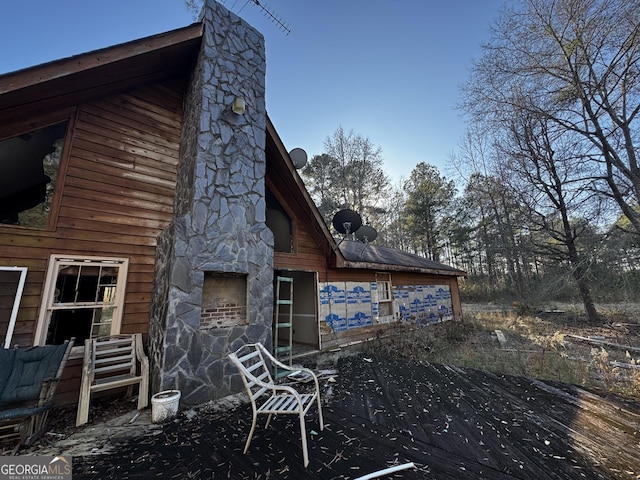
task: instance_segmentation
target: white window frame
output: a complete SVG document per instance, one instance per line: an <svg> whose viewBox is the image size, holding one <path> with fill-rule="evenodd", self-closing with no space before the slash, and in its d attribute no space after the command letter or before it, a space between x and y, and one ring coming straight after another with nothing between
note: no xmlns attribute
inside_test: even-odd
<svg viewBox="0 0 640 480"><path fill-rule="evenodd" d="M388 280L382 280L377 281L378 299L378 303L385 302L389 302L393 300L393 297L391 291L391 282ZM384 291L384 296L382 295Z"/></svg>
<svg viewBox="0 0 640 480"><path fill-rule="evenodd" d="M20 303L24 288L28 267L12 267L0 266L0 271L9 271L20 272L20 276L12 308L4 344L3 348L7 349L11 347L11 342L17 318Z"/></svg>
<svg viewBox="0 0 640 480"><path fill-rule="evenodd" d="M58 271L61 265L80 265L85 264L115 265L119 268L114 301L107 304L113 307L113 313L110 334L115 335L120 334L121 323L124 305L125 291L129 260L124 258L65 255L54 254L50 256L43 296L35 337L34 345L45 345L52 314L55 310L70 308L75 305L66 304L63 306L54 304ZM77 306L89 308L93 305L99 306L101 302L83 302ZM81 345L73 351L81 351L85 345Z"/></svg>

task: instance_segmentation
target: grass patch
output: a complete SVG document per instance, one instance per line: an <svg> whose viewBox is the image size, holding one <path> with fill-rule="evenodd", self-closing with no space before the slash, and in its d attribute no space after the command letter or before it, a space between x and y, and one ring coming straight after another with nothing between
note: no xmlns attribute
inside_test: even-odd
<svg viewBox="0 0 640 480"><path fill-rule="evenodd" d="M639 345L640 328L628 328L638 326L637 316L614 311L602 311L602 320L596 324L590 324L578 309L532 313L512 309L500 311L478 311L461 322L453 321L422 327L411 324L400 325L396 335L374 340L367 347L373 351L406 358L487 370L497 373L529 377L579 385L633 398L640 399L640 369L633 367L640 365L640 353L632 352L576 340L572 335L595 339L602 338L620 345ZM507 343L501 346L496 336L495 330L501 330Z"/></svg>

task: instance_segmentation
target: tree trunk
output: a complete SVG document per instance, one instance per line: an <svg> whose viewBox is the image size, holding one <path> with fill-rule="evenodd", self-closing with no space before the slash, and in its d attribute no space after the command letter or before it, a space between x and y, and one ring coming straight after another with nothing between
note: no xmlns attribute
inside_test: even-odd
<svg viewBox="0 0 640 480"><path fill-rule="evenodd" d="M586 270L580 259L575 243L573 233L572 233L566 216L563 211L564 222L565 226L566 245L568 249L568 256L569 262L572 268L572 274L575 280L579 290L587 316L590 322L594 322L600 319L596 310L588 283L587 279Z"/></svg>

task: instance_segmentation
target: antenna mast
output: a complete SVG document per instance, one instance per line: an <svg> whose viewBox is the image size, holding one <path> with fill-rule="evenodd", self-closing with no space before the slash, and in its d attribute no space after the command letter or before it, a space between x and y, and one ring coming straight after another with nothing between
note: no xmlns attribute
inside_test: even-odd
<svg viewBox="0 0 640 480"><path fill-rule="evenodd" d="M290 30L288 26L282 19L282 18L277 15L270 9L265 5L264 5L258 0L246 0L251 1L262 10L263 14L270 20L280 29L286 34L284 35L290 35Z"/></svg>

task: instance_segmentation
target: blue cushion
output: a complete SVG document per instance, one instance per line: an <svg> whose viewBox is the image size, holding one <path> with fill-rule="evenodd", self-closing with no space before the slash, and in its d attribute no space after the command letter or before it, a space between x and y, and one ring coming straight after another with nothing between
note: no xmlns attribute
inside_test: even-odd
<svg viewBox="0 0 640 480"><path fill-rule="evenodd" d="M0 399L0 405L29 401L38 401L44 380L56 378L55 377L65 352L67 344L60 345L40 346L25 348L15 349L15 358Z"/></svg>
<svg viewBox="0 0 640 480"><path fill-rule="evenodd" d="M8 380L13 370L13 364L15 359L15 355L16 349L11 349L0 349L0 404L4 403L3 402L3 396L4 392L7 388Z"/></svg>

